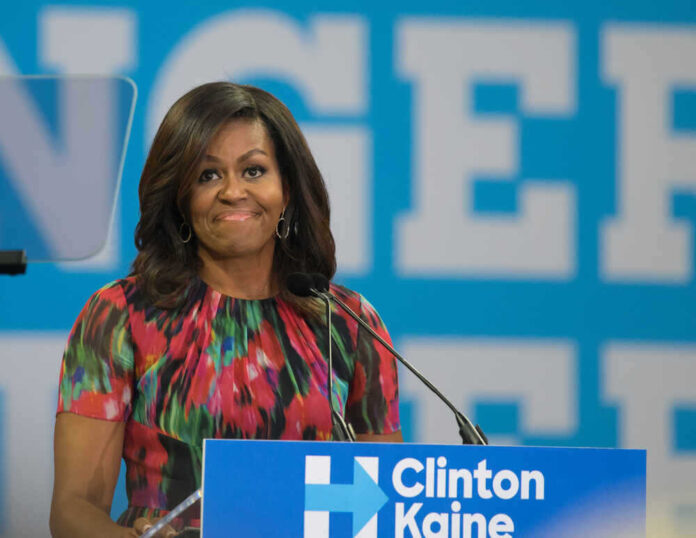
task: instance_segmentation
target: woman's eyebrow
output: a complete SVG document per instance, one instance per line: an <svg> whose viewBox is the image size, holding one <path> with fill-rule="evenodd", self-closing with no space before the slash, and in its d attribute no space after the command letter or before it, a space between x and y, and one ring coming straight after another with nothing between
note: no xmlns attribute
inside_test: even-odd
<svg viewBox="0 0 696 538"><path fill-rule="evenodd" d="M260 148L253 148L240 156L236 160L237 163L243 162L252 156L256 154L262 154L268 156L267 152ZM224 164L224 160L214 155L210 154L206 154L203 160L212 162L220 164Z"/></svg>
<svg viewBox="0 0 696 538"><path fill-rule="evenodd" d="M268 156L268 155L263 149L259 148L254 148L246 152L239 157L237 159L237 163L238 163L242 162L250 157L255 154L262 154Z"/></svg>

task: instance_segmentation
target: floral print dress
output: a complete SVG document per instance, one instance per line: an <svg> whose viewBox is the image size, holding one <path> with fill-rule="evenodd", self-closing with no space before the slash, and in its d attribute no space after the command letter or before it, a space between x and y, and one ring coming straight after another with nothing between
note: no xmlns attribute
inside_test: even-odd
<svg viewBox="0 0 696 538"><path fill-rule="evenodd" d="M331 439L331 419L327 396L327 325L302 316L283 299L242 300L223 295L197 278L190 283L181 307L163 310L150 304L133 276L106 285L89 299L73 327L63 357L57 410L94 418L126 422L123 455L126 465L126 486L129 505L117 522L129 527L137 517L163 515L201 485L202 439L213 438L324 440ZM393 357L341 309L333 310L333 401L359 433L392 433L399 429L397 370ZM361 295L334 284L330 290L351 307L383 337L390 338L376 311ZM177 527L199 526L198 503L177 520Z"/></svg>

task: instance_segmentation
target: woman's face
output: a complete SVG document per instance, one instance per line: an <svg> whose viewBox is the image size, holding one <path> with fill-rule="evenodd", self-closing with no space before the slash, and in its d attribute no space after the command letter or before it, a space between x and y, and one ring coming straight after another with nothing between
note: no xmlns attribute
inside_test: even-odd
<svg viewBox="0 0 696 538"><path fill-rule="evenodd" d="M193 185L190 202L191 225L198 241L199 255L203 261L260 256L272 258L275 241L274 235L277 223L286 204L282 179L280 175L273 145L261 121L241 119L232 121L223 127L212 140L200 165Z"/></svg>

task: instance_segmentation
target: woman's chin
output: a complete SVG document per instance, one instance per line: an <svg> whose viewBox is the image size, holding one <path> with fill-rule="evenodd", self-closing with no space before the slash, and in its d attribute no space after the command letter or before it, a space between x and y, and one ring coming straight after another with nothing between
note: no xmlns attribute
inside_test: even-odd
<svg viewBox="0 0 696 538"><path fill-rule="evenodd" d="M247 259L252 260L256 258L264 258L268 256L272 257L274 249L274 241L267 241L264 243L260 241L251 241L247 240L233 241L202 247L199 253L205 264L206 258L218 261Z"/></svg>

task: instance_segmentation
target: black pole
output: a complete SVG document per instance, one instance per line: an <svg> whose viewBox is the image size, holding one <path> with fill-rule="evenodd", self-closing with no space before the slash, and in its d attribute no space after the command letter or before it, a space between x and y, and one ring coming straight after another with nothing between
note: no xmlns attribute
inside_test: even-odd
<svg viewBox="0 0 696 538"><path fill-rule="evenodd" d="M13 276L26 273L27 263L26 252L23 250L0 250L0 274L5 274Z"/></svg>

